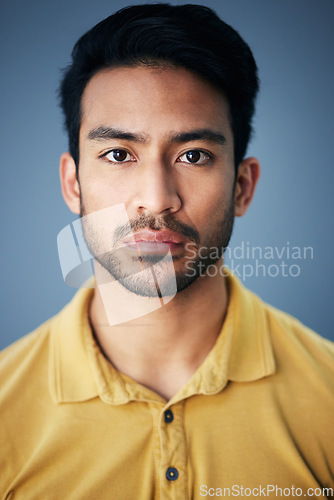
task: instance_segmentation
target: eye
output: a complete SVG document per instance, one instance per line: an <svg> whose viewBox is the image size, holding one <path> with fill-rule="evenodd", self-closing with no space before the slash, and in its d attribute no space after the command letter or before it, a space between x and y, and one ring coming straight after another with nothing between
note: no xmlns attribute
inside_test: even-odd
<svg viewBox="0 0 334 500"><path fill-rule="evenodd" d="M104 157L109 161L115 163L123 163L133 161L135 160L133 156L127 151L123 149L112 149L103 154L102 157Z"/></svg>
<svg viewBox="0 0 334 500"><path fill-rule="evenodd" d="M206 153L200 150L190 150L185 153L179 157L177 161L193 164L203 164L207 162L208 160L212 159L212 156L208 153Z"/></svg>

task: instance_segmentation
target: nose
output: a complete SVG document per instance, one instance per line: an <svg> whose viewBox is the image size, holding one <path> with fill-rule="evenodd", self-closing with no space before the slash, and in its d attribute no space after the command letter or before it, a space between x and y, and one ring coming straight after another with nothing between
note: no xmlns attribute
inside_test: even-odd
<svg viewBox="0 0 334 500"><path fill-rule="evenodd" d="M167 165L163 160L159 159L152 160L146 164L139 167L136 182L135 196L133 199L134 207L137 213L141 215L152 215L154 216L172 214L180 210L182 203L178 190L177 180L172 168Z"/></svg>

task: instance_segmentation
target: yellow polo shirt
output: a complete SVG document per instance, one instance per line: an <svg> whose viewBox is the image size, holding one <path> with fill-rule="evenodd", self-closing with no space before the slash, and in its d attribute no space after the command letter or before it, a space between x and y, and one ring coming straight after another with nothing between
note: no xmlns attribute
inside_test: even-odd
<svg viewBox="0 0 334 500"><path fill-rule="evenodd" d="M226 318L218 340L205 360L186 385L169 401L115 370L99 351L89 327L87 308L93 291L84 289L56 316L33 332L5 350L0 357L0 498L18 500L180 500L224 496L273 497L313 496L330 498L334 482L334 345L306 328L293 318L265 304L233 277L228 277L230 299Z"/></svg>

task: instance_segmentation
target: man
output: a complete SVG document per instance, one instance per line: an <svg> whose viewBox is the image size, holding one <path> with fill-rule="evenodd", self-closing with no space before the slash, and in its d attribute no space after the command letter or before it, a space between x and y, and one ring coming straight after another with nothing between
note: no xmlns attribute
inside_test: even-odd
<svg viewBox="0 0 334 500"><path fill-rule="evenodd" d="M61 156L60 173L63 197L72 211L81 215L84 238L95 264L95 289L83 288L61 313L2 353L0 377L2 463L0 483L2 498L93 499L178 499L214 496L332 496L334 463L333 442L333 346L291 317L267 305L246 289L223 266L223 253L231 235L234 216L242 216L250 205L259 175L258 159L245 157L258 85L256 65L248 45L207 7L157 4L126 8L103 21L78 40L61 86L61 100L69 136L69 152ZM224 272L209 274L205 271L213 265Z"/></svg>

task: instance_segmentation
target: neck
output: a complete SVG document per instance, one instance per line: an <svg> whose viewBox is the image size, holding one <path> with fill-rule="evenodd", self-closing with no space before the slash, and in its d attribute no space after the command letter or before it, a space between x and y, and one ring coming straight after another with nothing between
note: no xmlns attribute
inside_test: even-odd
<svg viewBox="0 0 334 500"><path fill-rule="evenodd" d="M215 343L222 327L227 307L227 294L226 281L218 272L216 277L202 276L186 289L176 294L174 298L161 307L161 299L143 299L130 292L125 291L120 283L112 282L112 294L108 296L103 286L97 286L90 308L90 317L96 338L104 354L114 367L167 399L171 398L190 378L204 360ZM107 308L112 303L120 318L128 317L124 308L128 311L135 311L136 318L117 324L110 325L110 312ZM159 301L159 305L152 304L155 300ZM123 311L118 310L123 304ZM119 299L115 305L115 298Z"/></svg>

